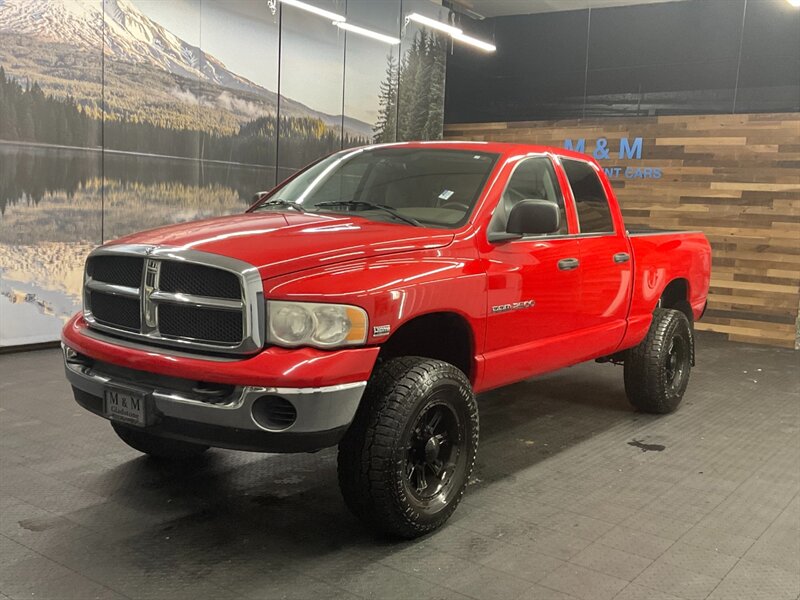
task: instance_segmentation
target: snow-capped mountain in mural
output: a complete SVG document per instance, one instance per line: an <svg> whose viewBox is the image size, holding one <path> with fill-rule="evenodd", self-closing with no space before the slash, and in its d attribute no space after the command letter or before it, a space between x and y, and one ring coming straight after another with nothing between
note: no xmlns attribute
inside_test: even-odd
<svg viewBox="0 0 800 600"><path fill-rule="evenodd" d="M92 53L102 47L107 60L159 70L192 82L214 85L250 96L257 96L268 108L278 106L276 93L228 69L222 61L180 38L146 15L129 0L66 0L0 0L0 31L35 38L43 42L74 46ZM283 97L283 109L287 115L316 117L329 125L341 125L342 115L331 115L313 109L299 102ZM371 135L371 125L351 118L345 118L345 129L364 135Z"/></svg>
<svg viewBox="0 0 800 600"><path fill-rule="evenodd" d="M0 29L91 49L101 47L103 34L105 38L104 50L107 58L124 62L154 66L175 75L250 92L262 93L268 90L228 70L221 61L175 35L148 17L129 0L106 0L102 2L82 0L4 0L0 14ZM105 15L105 32L103 33L103 11Z"/></svg>

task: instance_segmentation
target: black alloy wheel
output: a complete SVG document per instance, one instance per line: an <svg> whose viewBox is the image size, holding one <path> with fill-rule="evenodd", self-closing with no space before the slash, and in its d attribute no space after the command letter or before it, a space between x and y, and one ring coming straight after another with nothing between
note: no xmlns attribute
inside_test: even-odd
<svg viewBox="0 0 800 600"><path fill-rule="evenodd" d="M674 392L680 388L687 372L687 367L690 366L690 355L684 339L680 337L673 337L667 352L666 377L670 391Z"/></svg>
<svg viewBox="0 0 800 600"><path fill-rule="evenodd" d="M465 454L463 446L466 440L466 423L458 417L454 408L443 396L453 390L443 390L430 400L416 418L409 433L405 467L405 480L406 488L411 498L423 510L433 503L446 503L453 490L453 483L459 478L454 476L464 471Z"/></svg>

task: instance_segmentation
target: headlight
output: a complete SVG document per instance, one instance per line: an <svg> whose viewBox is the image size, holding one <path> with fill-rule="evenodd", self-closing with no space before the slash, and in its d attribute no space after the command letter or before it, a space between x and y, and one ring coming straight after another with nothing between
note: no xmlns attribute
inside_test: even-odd
<svg viewBox="0 0 800 600"><path fill-rule="evenodd" d="M279 301L267 301L268 323L267 340L271 343L284 346L314 346L322 348L361 344L366 341L368 320L366 311L358 307L346 305Z"/></svg>

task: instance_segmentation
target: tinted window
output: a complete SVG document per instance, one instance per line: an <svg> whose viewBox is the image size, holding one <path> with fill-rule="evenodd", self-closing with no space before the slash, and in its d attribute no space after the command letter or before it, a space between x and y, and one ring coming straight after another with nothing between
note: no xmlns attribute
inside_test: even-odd
<svg viewBox="0 0 800 600"><path fill-rule="evenodd" d="M564 159L563 165L575 199L581 233L605 233L614 231L612 219L607 197L597 174L587 162Z"/></svg>
<svg viewBox="0 0 800 600"><path fill-rule="evenodd" d="M508 216L515 204L523 200L534 199L548 200L558 205L560 212L560 230L554 234L567 234L568 228L563 197L553 166L549 158L542 157L523 159L514 170L496 210L493 215L490 231L505 231Z"/></svg>

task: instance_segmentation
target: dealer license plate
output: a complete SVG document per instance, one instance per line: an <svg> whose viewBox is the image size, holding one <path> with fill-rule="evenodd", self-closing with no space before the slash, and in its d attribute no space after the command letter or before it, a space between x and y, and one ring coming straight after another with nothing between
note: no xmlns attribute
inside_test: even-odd
<svg viewBox="0 0 800 600"><path fill-rule="evenodd" d="M106 416L113 420L136 426L144 427L146 423L145 400L144 394L129 390L117 388L107 388L104 392L104 407Z"/></svg>

